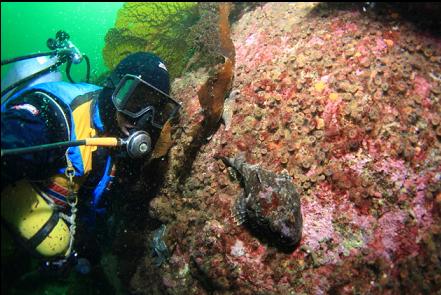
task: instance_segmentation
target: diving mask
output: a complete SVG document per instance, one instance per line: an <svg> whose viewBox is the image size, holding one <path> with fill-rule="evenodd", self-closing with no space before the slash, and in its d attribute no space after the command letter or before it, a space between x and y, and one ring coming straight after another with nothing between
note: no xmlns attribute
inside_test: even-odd
<svg viewBox="0 0 441 295"><path fill-rule="evenodd" d="M148 117L152 125L157 128L161 129L167 121L175 115L181 106L180 103L175 100L168 95L142 79L138 76L127 74L120 80L112 95L112 100L117 110L131 118L136 119L143 117ZM143 116L148 113L149 113L149 116Z"/></svg>

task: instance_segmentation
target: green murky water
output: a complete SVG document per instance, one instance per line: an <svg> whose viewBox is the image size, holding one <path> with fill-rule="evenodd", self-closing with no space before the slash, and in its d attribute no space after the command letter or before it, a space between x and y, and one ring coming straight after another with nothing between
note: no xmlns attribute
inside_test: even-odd
<svg viewBox="0 0 441 295"><path fill-rule="evenodd" d="M123 2L93 3L72 3L64 2L52 3L48 2L36 3L7 3L1 2L1 60L37 53L50 51L46 44L48 38L54 38L57 31L63 30L70 34L70 39L81 51L89 56L91 64L91 75L92 79L107 70L102 57L105 36L108 30L114 26L118 10L123 6ZM2 293L9 294L84 294L85 290L89 290L87 294L111 294L104 280L93 276L80 276L73 271L71 275L58 278L46 277L40 275L35 271L38 267L35 261L30 260L25 252L4 260L2 248ZM72 66L72 76L75 81L83 80L86 68L84 60L80 65ZM2 66L1 76L3 80L12 65ZM65 78L65 64L60 70Z"/></svg>
<svg viewBox="0 0 441 295"><path fill-rule="evenodd" d="M123 2L91 3L84 2L76 3L65 2L17 3L1 2L1 59L10 58L40 52L48 51L46 44L47 38L54 38L57 31L61 29L69 33L71 41L84 53L90 57L91 65L91 77L96 76L107 70L103 62L102 53L106 32L114 25L117 12L122 6ZM86 67L84 62L72 68L72 75L75 80L83 79ZM2 79L8 68L2 67Z"/></svg>

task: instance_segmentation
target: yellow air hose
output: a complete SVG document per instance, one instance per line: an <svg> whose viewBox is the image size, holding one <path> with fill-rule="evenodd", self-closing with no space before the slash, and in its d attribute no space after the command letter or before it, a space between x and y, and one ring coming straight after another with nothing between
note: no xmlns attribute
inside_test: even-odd
<svg viewBox="0 0 441 295"><path fill-rule="evenodd" d="M45 150L66 147L81 146L79 145L93 146L116 147L121 146L123 142L120 138L107 137L101 138L88 138L79 140L59 142L48 144L28 147L8 149L1 149L1 156L14 155L37 152Z"/></svg>
<svg viewBox="0 0 441 295"><path fill-rule="evenodd" d="M116 147L121 145L121 143L120 139L111 137L106 137L102 138L86 138L85 141L85 145L88 146L95 146L112 147Z"/></svg>

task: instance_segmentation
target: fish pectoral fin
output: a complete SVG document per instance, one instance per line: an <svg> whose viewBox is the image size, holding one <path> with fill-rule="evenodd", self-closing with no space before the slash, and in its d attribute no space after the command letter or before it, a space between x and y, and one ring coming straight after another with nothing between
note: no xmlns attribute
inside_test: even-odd
<svg viewBox="0 0 441 295"><path fill-rule="evenodd" d="M231 208L231 215L238 226L246 222L246 207L245 194L243 191L240 196L236 199L232 207Z"/></svg>

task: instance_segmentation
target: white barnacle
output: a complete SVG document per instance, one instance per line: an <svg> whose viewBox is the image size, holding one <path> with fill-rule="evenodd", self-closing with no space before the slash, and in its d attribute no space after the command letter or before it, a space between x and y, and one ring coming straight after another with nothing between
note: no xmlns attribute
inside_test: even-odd
<svg viewBox="0 0 441 295"><path fill-rule="evenodd" d="M231 248L231 252L230 252L232 256L239 257L245 255L245 251L244 244L241 240L237 239L235 243Z"/></svg>

